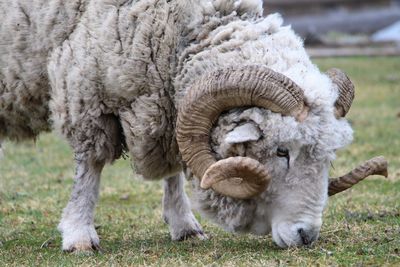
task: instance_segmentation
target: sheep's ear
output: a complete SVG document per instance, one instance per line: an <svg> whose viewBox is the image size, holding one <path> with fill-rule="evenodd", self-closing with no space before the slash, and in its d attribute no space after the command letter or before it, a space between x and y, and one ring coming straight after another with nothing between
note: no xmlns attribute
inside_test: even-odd
<svg viewBox="0 0 400 267"><path fill-rule="evenodd" d="M247 123L239 126L235 128L225 136L225 142L231 144L242 143L252 141L256 141L261 138L261 133L260 129L256 126L255 127L254 123L249 122Z"/></svg>

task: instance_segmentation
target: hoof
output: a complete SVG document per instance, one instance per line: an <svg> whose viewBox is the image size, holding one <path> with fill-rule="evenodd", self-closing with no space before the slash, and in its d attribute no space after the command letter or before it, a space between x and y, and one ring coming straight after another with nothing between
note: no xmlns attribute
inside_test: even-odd
<svg viewBox="0 0 400 267"><path fill-rule="evenodd" d="M76 254L84 253L84 254L88 253L90 254L96 252L102 252L100 245L97 243L91 242L90 244L86 243L79 243L72 246L68 248L63 248L63 251L69 253L78 253Z"/></svg>
<svg viewBox="0 0 400 267"><path fill-rule="evenodd" d="M182 241L190 239L194 239L203 240L208 239L204 233L200 225L195 218L192 213L187 213L189 214L178 216L166 216L169 225L171 237L172 241Z"/></svg>
<svg viewBox="0 0 400 267"><path fill-rule="evenodd" d="M207 234L206 236L202 230L188 230L190 231L185 231L173 241L184 241L190 239L206 240L208 239Z"/></svg>

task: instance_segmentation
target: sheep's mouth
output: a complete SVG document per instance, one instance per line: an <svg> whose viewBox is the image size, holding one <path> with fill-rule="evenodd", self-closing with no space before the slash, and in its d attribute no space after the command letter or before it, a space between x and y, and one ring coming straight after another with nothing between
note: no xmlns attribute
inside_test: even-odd
<svg viewBox="0 0 400 267"><path fill-rule="evenodd" d="M276 239L277 239L276 243L279 247L284 248L290 247L289 246L280 235L278 231L276 234Z"/></svg>
<svg viewBox="0 0 400 267"><path fill-rule="evenodd" d="M387 171L388 163L383 156L379 156L371 159L365 162L345 175L337 178L331 178L329 182L328 195L331 196L346 190L350 188L354 185L363 180L369 176L374 175L379 175L383 176L388 177L388 169Z"/></svg>

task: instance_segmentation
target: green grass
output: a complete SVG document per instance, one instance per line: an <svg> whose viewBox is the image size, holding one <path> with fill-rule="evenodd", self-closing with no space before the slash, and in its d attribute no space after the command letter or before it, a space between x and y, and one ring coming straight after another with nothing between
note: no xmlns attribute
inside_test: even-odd
<svg viewBox="0 0 400 267"><path fill-rule="evenodd" d="M134 177L128 160L121 160L105 169L103 176L100 201L97 210L96 221L103 251L92 255L80 255L63 253L60 248L61 240L56 228L62 209L66 205L72 184L73 166L72 154L67 144L53 134L42 135L35 143L5 144L5 156L0 163L0 266L45 265L156 265L213 265L240 266L263 265L269 266L314 265L400 265L400 58L345 58L317 60L317 64L323 69L335 66L344 69L355 82L357 91L355 102L348 117L354 126L355 134L354 144L339 153L331 175L340 175L372 156L385 155L390 162L390 176L388 180L372 178L346 192L332 198L324 215L324 223L319 241L310 248L296 248L283 250L274 245L271 237L237 236L226 233L204 220L199 220L211 238L205 241L170 242L167 226L161 221L161 182L141 182Z"/></svg>

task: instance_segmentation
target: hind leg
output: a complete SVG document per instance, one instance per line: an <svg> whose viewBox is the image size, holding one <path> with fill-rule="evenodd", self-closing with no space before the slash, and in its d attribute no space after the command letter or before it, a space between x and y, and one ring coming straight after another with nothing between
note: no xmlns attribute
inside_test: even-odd
<svg viewBox="0 0 400 267"><path fill-rule="evenodd" d="M191 211L190 202L184 190L184 180L183 176L178 174L178 175L164 179L163 215L164 220L169 226L170 232L172 240L180 241L195 237L201 239L206 239L206 235L204 234L202 229Z"/></svg>

